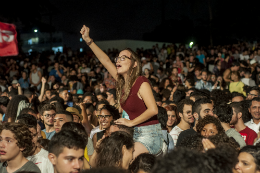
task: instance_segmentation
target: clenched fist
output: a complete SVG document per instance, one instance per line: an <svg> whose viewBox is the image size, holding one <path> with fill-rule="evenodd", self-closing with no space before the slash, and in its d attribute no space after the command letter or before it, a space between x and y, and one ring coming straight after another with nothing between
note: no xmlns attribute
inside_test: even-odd
<svg viewBox="0 0 260 173"><path fill-rule="evenodd" d="M87 42L91 41L91 38L89 36L90 29L84 25L83 26L80 32L82 35L83 40Z"/></svg>

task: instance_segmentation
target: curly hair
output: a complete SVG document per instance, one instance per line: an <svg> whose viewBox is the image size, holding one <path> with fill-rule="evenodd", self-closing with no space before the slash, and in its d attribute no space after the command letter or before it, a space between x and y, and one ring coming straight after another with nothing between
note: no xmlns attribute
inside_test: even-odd
<svg viewBox="0 0 260 173"><path fill-rule="evenodd" d="M203 119L199 119L198 121L198 125L197 123L196 128L197 132L201 134L201 133L203 129L207 124L211 124L211 123L215 125L218 132L219 133L225 133L225 131L220 122L218 119L212 116L208 115L206 115Z"/></svg>
<svg viewBox="0 0 260 173"><path fill-rule="evenodd" d="M49 104L45 104L45 106L44 104L40 110L40 115L44 116L43 115L46 110L47 111L54 110L56 113L56 109L54 105Z"/></svg>
<svg viewBox="0 0 260 173"><path fill-rule="evenodd" d="M17 141L17 146L20 148L24 148L24 150L22 152L24 157L27 157L31 155L32 153L33 145L32 140L32 136L31 132L28 127L24 124L16 123L4 123L4 124L0 126L0 132L1 134L3 130L8 130L12 132L14 136L14 137Z"/></svg>
<svg viewBox="0 0 260 173"><path fill-rule="evenodd" d="M126 132L122 131L118 131L113 133L109 136L103 139L99 146L96 150L97 154L96 163L96 167L122 167L122 157L123 159L122 147L125 145L127 149L130 149L134 147L134 141L132 137Z"/></svg>
<svg viewBox="0 0 260 173"><path fill-rule="evenodd" d="M233 110L231 106L226 104L226 103L218 105L214 108L214 112L218 117L220 121L226 123L230 123L231 120L233 115Z"/></svg>

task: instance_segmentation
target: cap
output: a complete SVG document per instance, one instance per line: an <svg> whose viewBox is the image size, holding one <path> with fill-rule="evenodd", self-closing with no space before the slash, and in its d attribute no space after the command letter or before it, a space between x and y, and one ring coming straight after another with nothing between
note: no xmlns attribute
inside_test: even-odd
<svg viewBox="0 0 260 173"><path fill-rule="evenodd" d="M82 89L78 89L80 90L77 90L77 94L84 94L83 90Z"/></svg>
<svg viewBox="0 0 260 173"><path fill-rule="evenodd" d="M146 60L146 57L142 57L141 60L142 61Z"/></svg>
<svg viewBox="0 0 260 173"><path fill-rule="evenodd" d="M66 111L67 111L73 114L73 115L77 115L79 117L80 121L84 118L83 117L80 113L79 115L79 112L76 108L72 107L67 107Z"/></svg>
<svg viewBox="0 0 260 173"><path fill-rule="evenodd" d="M19 82L17 80L13 80L12 83L13 84L17 84Z"/></svg>

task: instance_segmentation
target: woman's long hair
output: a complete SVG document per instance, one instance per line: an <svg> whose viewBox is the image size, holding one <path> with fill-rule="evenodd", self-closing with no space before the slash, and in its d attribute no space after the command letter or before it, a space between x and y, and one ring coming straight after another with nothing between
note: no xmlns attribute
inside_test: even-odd
<svg viewBox="0 0 260 173"><path fill-rule="evenodd" d="M126 132L122 131L118 131L113 133L112 132L111 136L105 137L97 148L96 151L97 152L96 165L97 168L104 167L122 167L122 162L123 156L122 149L125 144L127 150L128 150L134 147L134 141L132 136Z"/></svg>
<svg viewBox="0 0 260 173"><path fill-rule="evenodd" d="M17 115L18 117L17 113L20 102L23 101L26 103L29 103L29 101L27 97L22 95L17 95L13 97L9 102L7 106L6 113L6 117L8 120L10 117L10 120L8 121L15 122Z"/></svg>
<svg viewBox="0 0 260 173"><path fill-rule="evenodd" d="M120 103L124 104L128 97L131 89L133 85L136 80L141 74L141 64L139 56L132 50L129 48L125 49L123 49L129 51L131 54L130 59L131 57L131 65L129 70L128 70L126 82L123 76L119 74L117 76L116 87L117 93L116 91L117 99L118 106ZM135 62L137 62L137 66L135 68L134 66Z"/></svg>

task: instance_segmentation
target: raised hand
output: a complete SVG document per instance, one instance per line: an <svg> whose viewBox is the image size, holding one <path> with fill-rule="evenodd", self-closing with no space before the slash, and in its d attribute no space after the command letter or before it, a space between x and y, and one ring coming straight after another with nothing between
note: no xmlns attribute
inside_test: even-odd
<svg viewBox="0 0 260 173"><path fill-rule="evenodd" d="M46 80L43 76L41 80L42 82L43 83L45 84L46 82Z"/></svg>
<svg viewBox="0 0 260 173"><path fill-rule="evenodd" d="M89 42L91 39L89 36L90 29L84 25L83 26L80 32L82 35L83 40L87 42Z"/></svg>

